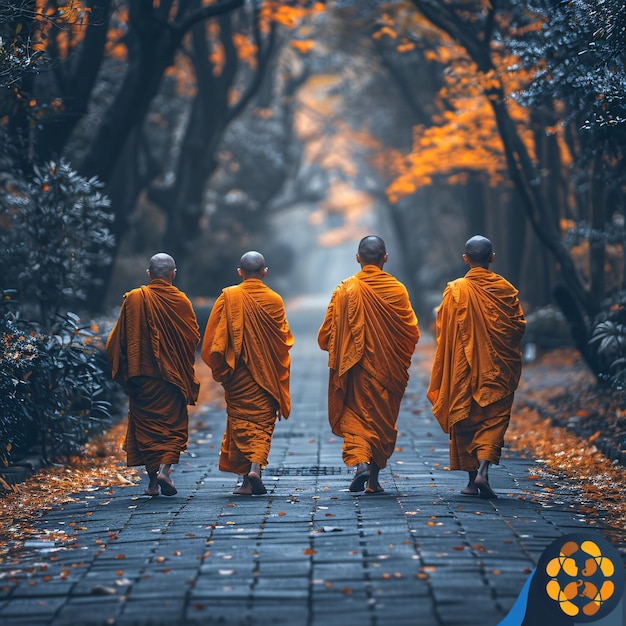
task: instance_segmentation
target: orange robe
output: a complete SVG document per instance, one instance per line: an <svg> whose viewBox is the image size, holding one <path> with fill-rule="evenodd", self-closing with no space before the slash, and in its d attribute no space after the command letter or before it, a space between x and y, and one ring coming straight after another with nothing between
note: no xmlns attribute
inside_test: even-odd
<svg viewBox="0 0 626 626"><path fill-rule="evenodd" d="M258 463L263 467L267 464L275 422L278 414L288 419L290 412L289 380L290 376L290 350L293 344L293 338L286 317L282 298L259 279L249 278L238 285L225 288L214 304L206 328L202 345L202 358L212 370L213 378L224 387L227 410L227 422L221 448L218 466L220 470L243 475L249 473L251 463Z"/></svg>
<svg viewBox="0 0 626 626"><path fill-rule="evenodd" d="M199 342L199 329L191 303L181 291L166 281L154 278L148 285L132 290L125 295L118 319L107 340L106 349L112 368L113 379L122 385L129 396L129 417L125 445L128 466L145 465L148 472L157 471L160 464L177 463L181 452L186 450L188 438L188 404L194 404L198 396L199 384L194 372L195 350Z"/></svg>
<svg viewBox="0 0 626 626"><path fill-rule="evenodd" d="M415 347L420 335L416 316L411 306L406 288L392 276L373 265L366 265L359 273L343 281L334 291L318 336L319 347L328 352L329 375L328 406L329 422L333 433L343 438L343 460L349 467L372 460L381 468L385 467L394 449L397 436L396 423L402 398L409 378L408 372Z"/></svg>
<svg viewBox="0 0 626 626"><path fill-rule="evenodd" d="M449 283L444 291L436 322L436 336L437 344L427 396L433 406L433 412L445 433L451 433L451 458L463 457L465 453L461 448L469 444L467 433L459 441L455 440L463 431L475 432L483 441L481 445L492 451L485 452L484 459L498 463L499 454L510 413L510 409L521 373L521 340L525 331L526 323L516 289L502 277L488 269L476 267L469 270L465 276ZM451 469L469 469L464 466Z"/></svg>

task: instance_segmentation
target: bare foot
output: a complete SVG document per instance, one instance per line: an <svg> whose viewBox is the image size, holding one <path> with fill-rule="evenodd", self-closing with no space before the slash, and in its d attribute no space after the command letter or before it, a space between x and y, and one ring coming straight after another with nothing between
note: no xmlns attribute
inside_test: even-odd
<svg viewBox="0 0 626 626"><path fill-rule="evenodd" d="M354 477L348 489L352 492L356 492L363 491L369 479L370 475L370 469L369 464L365 463L360 463L356 466Z"/></svg>
<svg viewBox="0 0 626 626"><path fill-rule="evenodd" d="M160 473L157 476L157 482L162 494L166 496L172 496L176 494L177 490L170 478L166 474Z"/></svg>
<svg viewBox="0 0 626 626"><path fill-rule="evenodd" d="M480 497L484 499L495 499L499 496L492 490L489 483L486 479L479 475L477 475L474 482L479 491Z"/></svg>
<svg viewBox="0 0 626 626"><path fill-rule="evenodd" d="M151 497L155 497L160 495L158 482L157 481L157 472L148 472L149 484L143 494Z"/></svg>
<svg viewBox="0 0 626 626"><path fill-rule="evenodd" d="M247 476L250 486L252 495L262 495L267 493L267 489L265 487L262 481L260 476L256 472L250 471Z"/></svg>
<svg viewBox="0 0 626 626"><path fill-rule="evenodd" d="M370 480L364 492L369 495L376 495L384 493L384 490L378 481L373 482Z"/></svg>
<svg viewBox="0 0 626 626"><path fill-rule="evenodd" d="M466 495L479 495L479 491L477 487L473 486L472 486L468 484L468 486L461 490L460 493Z"/></svg>
<svg viewBox="0 0 626 626"><path fill-rule="evenodd" d="M249 480L248 481L248 476L244 476L242 483L233 490L233 494L246 495L252 495L252 487Z"/></svg>

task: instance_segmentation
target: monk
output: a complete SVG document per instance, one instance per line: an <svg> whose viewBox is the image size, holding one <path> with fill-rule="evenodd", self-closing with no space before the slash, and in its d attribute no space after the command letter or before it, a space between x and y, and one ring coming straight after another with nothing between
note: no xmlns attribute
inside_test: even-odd
<svg viewBox="0 0 626 626"><path fill-rule="evenodd" d="M147 271L149 283L125 294L118 319L107 340L106 348L112 367L112 378L122 385L129 398L128 424L124 447L128 466L145 465L149 480L145 494L149 496L173 496L178 492L169 475L172 464L178 464L180 453L186 450L188 439L188 405L193 405L198 398L199 384L194 371L195 353L200 337L195 314L189 299L172 284L177 271L174 259L169 254L159 253L151 257Z"/></svg>
<svg viewBox="0 0 626 626"><path fill-rule="evenodd" d="M242 256L237 271L242 280L239 284L225 288L215 302L208 320L202 344L201 357L211 369L213 378L224 387L227 410L227 420L219 458L218 470L239 474L243 479L232 493L242 495L261 495L268 492L262 480L262 469L267 465L275 423L283 417L287 419L290 413L290 350L293 345L293 337L289 327L282 298L262 281L268 270L263 255L256 251L249 251Z"/></svg>
<svg viewBox="0 0 626 626"><path fill-rule="evenodd" d="M511 408L521 373L521 354L520 343L526 327L526 321L518 297L518 291L505 279L488 268L495 258L491 241L484 236L476 235L467 241L463 258L470 269L464 276L449 283L443 293L442 302L438 309L436 321L436 349L427 396L433 406L433 412L445 433L450 433L450 467L454 470L468 471L469 482L461 493L489 499L498 497L489 484L488 473L490 464L498 464L510 418Z"/></svg>
<svg viewBox="0 0 626 626"><path fill-rule="evenodd" d="M328 415L332 432L343 439L342 454L344 463L349 467L355 467L354 477L349 488L352 492L364 491L368 494L382 494L384 490L379 481L379 473L386 465L394 450L397 436L396 424L400 406L409 377L409 370L414 350L420 336L417 319L410 302L406 287L382 268L389 258L384 241L378 236L370 235L360 241L356 258L361 267L361 271L343 281L333 292L323 323L318 333L318 342L321 349L327 351L329 368Z"/></svg>

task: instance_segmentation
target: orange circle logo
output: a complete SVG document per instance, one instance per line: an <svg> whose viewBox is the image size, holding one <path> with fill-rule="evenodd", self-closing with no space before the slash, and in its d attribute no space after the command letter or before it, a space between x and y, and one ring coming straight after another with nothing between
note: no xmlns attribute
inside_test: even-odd
<svg viewBox="0 0 626 626"><path fill-rule="evenodd" d="M609 614L619 602L622 596L624 585L624 567L620 556L616 549L599 535L583 533L578 533L565 536L551 544L543 553L536 573L542 578L541 583L548 599L558 608L561 615L570 619L574 622L590 622L595 621Z"/></svg>

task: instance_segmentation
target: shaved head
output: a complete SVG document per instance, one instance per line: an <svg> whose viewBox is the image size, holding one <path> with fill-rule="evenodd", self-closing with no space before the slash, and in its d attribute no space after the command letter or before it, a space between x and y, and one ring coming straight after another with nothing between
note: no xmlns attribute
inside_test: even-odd
<svg viewBox="0 0 626 626"><path fill-rule="evenodd" d="M487 266L490 262L493 249L491 241L487 238L477 234L468 240L465 245L465 255L467 256L468 260L474 263Z"/></svg>
<svg viewBox="0 0 626 626"><path fill-rule="evenodd" d="M240 258L239 268L245 277L256 277L261 278L264 274L266 267L266 262L264 256L260 253L256 251L248 251Z"/></svg>
<svg viewBox="0 0 626 626"><path fill-rule="evenodd" d="M162 279L169 280L176 269L176 264L173 258L169 254L163 253L158 253L151 257L149 262L148 273L152 279Z"/></svg>
<svg viewBox="0 0 626 626"><path fill-rule="evenodd" d="M384 241L379 236L371 235L363 238L360 242L358 248L358 256L362 265L369 264L380 266L384 264L386 253L387 255L386 248Z"/></svg>

